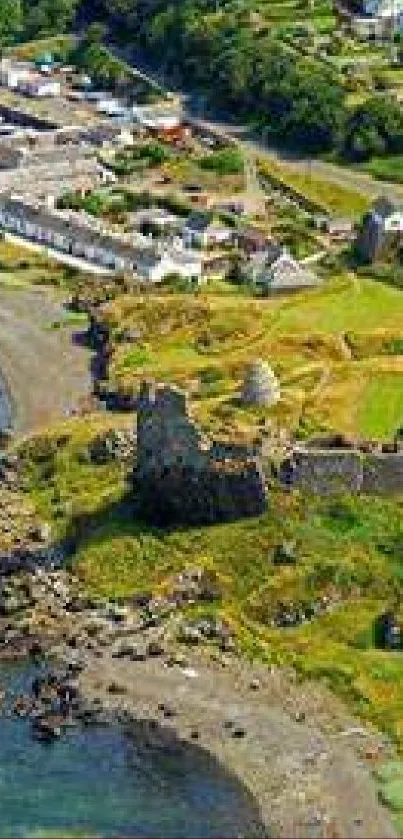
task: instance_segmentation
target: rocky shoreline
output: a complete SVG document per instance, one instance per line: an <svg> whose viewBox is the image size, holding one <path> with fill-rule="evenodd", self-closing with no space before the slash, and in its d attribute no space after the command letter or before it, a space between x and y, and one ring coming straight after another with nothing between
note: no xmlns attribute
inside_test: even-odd
<svg viewBox="0 0 403 839"><path fill-rule="evenodd" d="M0 460L0 659L28 658L38 664L38 674L28 694L16 698L9 712L30 720L34 739L56 741L73 725L103 725L118 721L136 737L141 730L148 748L175 750L197 747L211 755L227 773L241 782L251 799L256 816L246 835L280 837L396 837L389 813L379 802L371 771L394 754L388 739L358 723L329 692L317 684L299 683L294 671L248 663L239 653L231 627L219 619L188 618L187 606L213 604L220 591L213 573L205 568L185 568L166 582L164 593L147 591L117 602L89 596L79 579L67 569L63 546L54 545L50 528L38 519L34 509L25 505L18 458L6 453ZM103 440L92 455L104 458L118 443L126 451L126 439L108 439L107 452Z"/></svg>
<svg viewBox="0 0 403 839"><path fill-rule="evenodd" d="M158 748L181 754L187 745L204 749L217 760L224 769L242 782L254 803L256 818L247 831L249 836L294 837L396 837L388 812L379 803L370 771L394 753L389 742L375 731L361 727L327 691L313 684L299 684L294 672L250 664L240 658L224 626L203 636L201 630L198 643L189 636L177 642L181 610L172 616L164 614L164 604L148 596L120 604L88 598L77 579L64 569L47 568L18 571L2 579L0 631L1 657L28 656L38 663L38 678L33 681L30 694L16 699L10 712L30 719L33 737L48 741L58 740L73 725L106 725L117 721L136 737L143 736L146 749ZM194 585L185 574L182 579L182 586Z"/></svg>

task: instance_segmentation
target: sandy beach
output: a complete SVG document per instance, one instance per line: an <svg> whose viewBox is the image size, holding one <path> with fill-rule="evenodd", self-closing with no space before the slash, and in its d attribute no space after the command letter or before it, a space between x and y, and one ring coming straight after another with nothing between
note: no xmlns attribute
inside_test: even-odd
<svg viewBox="0 0 403 839"><path fill-rule="evenodd" d="M90 394L89 352L72 340L74 330L66 325L57 327L65 315L61 301L49 292L40 289L10 288L0 285L0 370L10 392L13 408L15 432L24 432L38 428L76 408Z"/></svg>
<svg viewBox="0 0 403 839"><path fill-rule="evenodd" d="M156 720L181 740L199 744L244 783L258 805L262 820L270 836L283 837L397 837L388 812L379 803L371 773L373 755L384 757L386 747L378 733L365 729L353 719L338 701L319 685L298 685L293 675L230 658L224 668L199 652L189 655L186 667L168 667L159 659L131 662L114 659L108 651L91 661L81 675L81 686L86 696L101 697L105 707L126 709L138 720ZM122 692L110 693L111 682L119 686Z"/></svg>

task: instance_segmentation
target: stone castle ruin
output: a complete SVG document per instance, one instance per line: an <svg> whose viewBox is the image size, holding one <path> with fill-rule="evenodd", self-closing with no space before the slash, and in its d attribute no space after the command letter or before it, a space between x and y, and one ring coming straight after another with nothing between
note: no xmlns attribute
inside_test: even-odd
<svg viewBox="0 0 403 839"><path fill-rule="evenodd" d="M191 417L186 393L175 387L167 385L154 386L143 382L138 401L137 430L137 460L134 473L134 486L141 514L159 524L196 524L235 520L243 517L259 515L266 509L268 497L268 476L276 476L283 489L298 489L321 495L349 493L358 494L403 494L403 440L387 444L363 443L348 440L339 435L290 446L275 466L268 441L252 446L222 443L212 440L200 430Z"/></svg>
<svg viewBox="0 0 403 839"><path fill-rule="evenodd" d="M139 393L137 420L137 461L134 474L134 485L141 513L157 523L208 523L233 520L262 513L267 505L267 488L259 453L252 447L221 444L211 440L199 429L190 416L187 395L178 388L166 385L153 386L143 382Z"/></svg>

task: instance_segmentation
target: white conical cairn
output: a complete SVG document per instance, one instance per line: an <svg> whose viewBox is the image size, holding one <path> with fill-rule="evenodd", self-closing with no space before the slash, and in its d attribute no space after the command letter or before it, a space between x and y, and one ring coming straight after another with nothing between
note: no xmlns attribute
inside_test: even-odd
<svg viewBox="0 0 403 839"><path fill-rule="evenodd" d="M259 359L251 363L246 371L244 380L242 400L246 405L261 406L267 407L276 403L280 397L280 387L277 378L268 363Z"/></svg>

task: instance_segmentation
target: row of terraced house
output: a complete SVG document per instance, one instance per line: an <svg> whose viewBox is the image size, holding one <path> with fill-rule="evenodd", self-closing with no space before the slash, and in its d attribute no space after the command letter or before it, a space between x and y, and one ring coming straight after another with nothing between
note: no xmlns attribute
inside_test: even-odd
<svg viewBox="0 0 403 839"><path fill-rule="evenodd" d="M0 228L25 240L96 265L105 271L126 272L134 273L140 280L148 282L160 282L168 275L175 274L201 282L203 267L200 255L192 251L173 246L159 248L151 244L147 238L139 234L124 239L110 231L106 231L94 228L72 213L58 212L49 208L44 204L30 203L17 196L3 195L0 199Z"/></svg>

